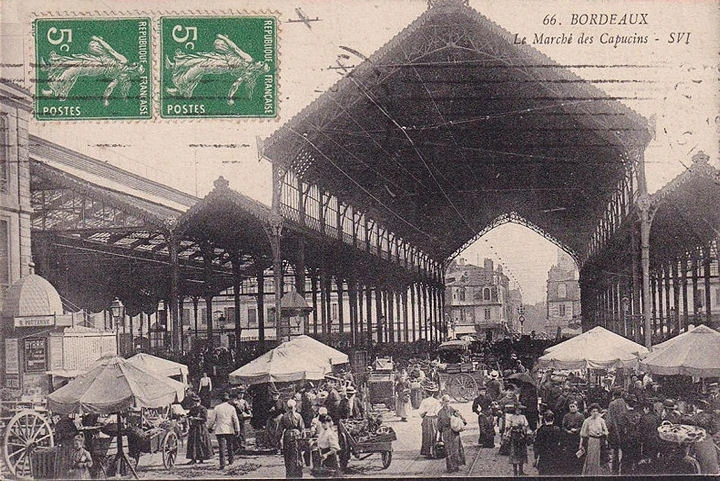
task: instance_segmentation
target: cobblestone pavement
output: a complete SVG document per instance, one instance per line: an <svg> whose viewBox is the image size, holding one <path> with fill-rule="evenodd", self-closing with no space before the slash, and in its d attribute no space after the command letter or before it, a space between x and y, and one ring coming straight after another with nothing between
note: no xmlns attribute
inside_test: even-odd
<svg viewBox="0 0 720 481"><path fill-rule="evenodd" d="M508 457L497 455L498 449L478 448L477 443L478 432L476 416L471 413L471 402L453 404L463 415L468 422L467 428L462 434L462 439L465 449L467 465L452 475L446 473L445 460L428 459L419 455L421 434L420 418L416 411L412 412L407 422L401 422L391 411L385 414L387 424L396 431L398 439L393 444L393 458L389 468L383 471L380 455L376 453L364 460L350 459L345 477L371 478L382 477L395 477L399 478L420 477L508 476L512 475L512 467L508 462ZM140 479L243 478L284 478L285 473L282 455L238 456L232 466L220 471L217 457L201 465L187 466L185 457L184 446L181 446L177 465L171 473L164 469L160 455L146 455L141 458L138 473ZM537 471L530 466L526 466L525 472L530 475L536 475ZM304 477L311 477L310 468L305 468ZM529 459L532 459L532 448L529 448ZM500 438L496 435L496 447Z"/></svg>

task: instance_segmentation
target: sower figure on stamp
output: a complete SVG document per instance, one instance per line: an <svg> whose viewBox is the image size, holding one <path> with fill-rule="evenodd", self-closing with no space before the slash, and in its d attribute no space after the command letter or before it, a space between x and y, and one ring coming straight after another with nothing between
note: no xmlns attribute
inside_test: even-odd
<svg viewBox="0 0 720 481"><path fill-rule="evenodd" d="M112 79L105 90L103 97L105 107L109 106L109 99L116 87L118 87L122 98L126 99L131 86L131 75L140 75L144 73L144 67L136 63L129 64L127 58L116 51L101 37L93 35L88 45L88 54L73 54L69 56L64 56L51 52L48 61L42 60L42 69L48 73L48 86L41 91L44 96L53 96L65 101L80 76L107 78Z"/></svg>
<svg viewBox="0 0 720 481"><path fill-rule="evenodd" d="M271 68L264 62L256 61L247 53L239 48L228 36L218 33L213 44L213 52L184 53L178 49L175 53L173 59L165 58L166 68L172 72L172 82L174 86L165 88L169 95L178 95L188 98L192 98L195 89L206 75L219 75L230 74L238 77L230 88L227 98L227 103L232 106L235 102L234 96L240 86L244 84L247 91L248 98L252 98L253 93L257 79L261 74L269 72Z"/></svg>

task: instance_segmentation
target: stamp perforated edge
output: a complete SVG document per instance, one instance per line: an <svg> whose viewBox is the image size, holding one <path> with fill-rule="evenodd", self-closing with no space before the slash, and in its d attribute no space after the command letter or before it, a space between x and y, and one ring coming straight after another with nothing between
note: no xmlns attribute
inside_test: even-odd
<svg viewBox="0 0 720 481"><path fill-rule="evenodd" d="M109 117L95 118L91 117L79 118L64 117L60 118L39 118L36 111L38 104L36 71L39 66L35 63L37 59L36 53L37 39L35 28L37 20L55 19L60 20L86 20L88 16L99 21L113 20L114 17L106 15L96 15L98 11L81 15L66 15L62 14L55 16L49 15L35 16L34 12L29 23L29 38L26 42L26 76L27 80L25 87L30 92L32 99L32 116L35 121L41 124L59 122L64 124L68 123L109 122L138 122L145 123L154 120L154 115L150 107L150 116L141 118L135 117ZM149 35L150 37L153 21L152 17L146 14L125 14L116 16L117 19L128 20L148 20L150 24ZM149 59L150 68L149 72L151 89L153 84L155 47L151 42L151 55ZM152 97L155 93L151 91L151 106L153 105Z"/></svg>
<svg viewBox="0 0 720 481"><path fill-rule="evenodd" d="M59 122L64 125L97 123L126 124L139 123L143 124L156 123L164 124L206 122L211 121L230 123L269 123L279 124L283 122L282 113L282 42L283 24L280 11L271 9L254 10L238 9L223 9L211 10L203 9L181 10L137 10L49 11L32 11L26 19L25 64L26 77L24 88L29 91L33 99L32 116L34 121L43 124ZM151 73L152 93L152 114L150 118L140 119L114 118L98 119L74 119L66 118L54 120L38 120L35 116L36 99L35 72L35 20L45 18L68 19L106 18L150 18L152 41ZM160 55L160 17L182 17L180 16L217 17L246 16L274 16L276 20L276 113L275 117L229 116L218 116L179 118L164 118L160 116Z"/></svg>
<svg viewBox="0 0 720 481"><path fill-rule="evenodd" d="M164 116L161 110L162 104L162 64L158 64L158 73L157 78L159 96L155 105L157 109L156 115L161 119L170 121L177 120L225 119L267 120L274 121L279 120L280 114L280 69L279 36L280 13L276 11L272 13L255 13L242 15L242 17L252 18L273 17L275 21L274 36L275 34L275 71L274 116L242 115L212 115ZM198 15L176 14L164 14L158 17L156 24L158 37L157 42L160 57L163 55L162 40L162 20L169 18L224 18L241 17L236 15ZM164 61L161 57L160 62Z"/></svg>

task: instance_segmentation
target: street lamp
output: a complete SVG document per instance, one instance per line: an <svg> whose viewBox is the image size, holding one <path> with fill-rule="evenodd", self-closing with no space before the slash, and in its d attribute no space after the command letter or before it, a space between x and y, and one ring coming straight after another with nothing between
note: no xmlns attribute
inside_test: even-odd
<svg viewBox="0 0 720 481"><path fill-rule="evenodd" d="M120 355L119 325L121 319L124 320L124 312L125 308L122 302L116 297L112 302L110 306L111 317L112 317L115 325L116 343L116 354Z"/></svg>
<svg viewBox="0 0 720 481"><path fill-rule="evenodd" d="M627 296L623 296L621 300L622 307L623 311L623 335L627 335L628 331L630 304L630 300Z"/></svg>

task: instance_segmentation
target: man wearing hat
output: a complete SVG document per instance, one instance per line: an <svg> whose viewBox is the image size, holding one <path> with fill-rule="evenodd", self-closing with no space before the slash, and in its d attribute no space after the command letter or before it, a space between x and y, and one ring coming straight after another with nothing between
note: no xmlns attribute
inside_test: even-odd
<svg viewBox="0 0 720 481"><path fill-rule="evenodd" d="M306 426L309 426L314 416L314 411L313 407L315 403L315 396L312 391L313 387L312 383L308 383L302 390L301 392L300 413Z"/></svg>
<svg viewBox="0 0 720 481"><path fill-rule="evenodd" d="M327 398L325 402L325 406L327 407L329 415L332 419L336 426L339 421L339 408L341 397L336 387L335 381L331 379L327 382L328 388L328 394Z"/></svg>
<svg viewBox="0 0 720 481"><path fill-rule="evenodd" d="M663 402L663 414L662 418L674 424L681 424L682 413L678 409L677 405L674 399L665 399Z"/></svg>
<svg viewBox="0 0 720 481"><path fill-rule="evenodd" d="M620 468L620 453L623 449L628 437L629 423L629 412L627 404L624 399L622 390L618 388L614 388L612 394L613 399L609 404L605 417L605 421L609 432L608 439L612 455L612 474L619 474Z"/></svg>
<svg viewBox="0 0 720 481"><path fill-rule="evenodd" d="M214 408L215 413L214 420L211 427L214 431L218 441L220 470L224 469L226 464L226 454L227 454L228 465L233 463L233 438L240 430L240 426L235 407L229 403L231 397L229 393L225 392L222 396L222 402Z"/></svg>
<svg viewBox="0 0 720 481"><path fill-rule="evenodd" d="M487 383L487 389L486 393L489 398L493 401L497 401L500 396L501 392L501 384L499 380L499 372L494 370L489 373L489 380Z"/></svg>
<svg viewBox="0 0 720 481"><path fill-rule="evenodd" d="M352 385L346 388L346 397L341 400L338 409L338 414L340 419L362 419L364 416L364 410L361 404L355 395L357 390Z"/></svg>

